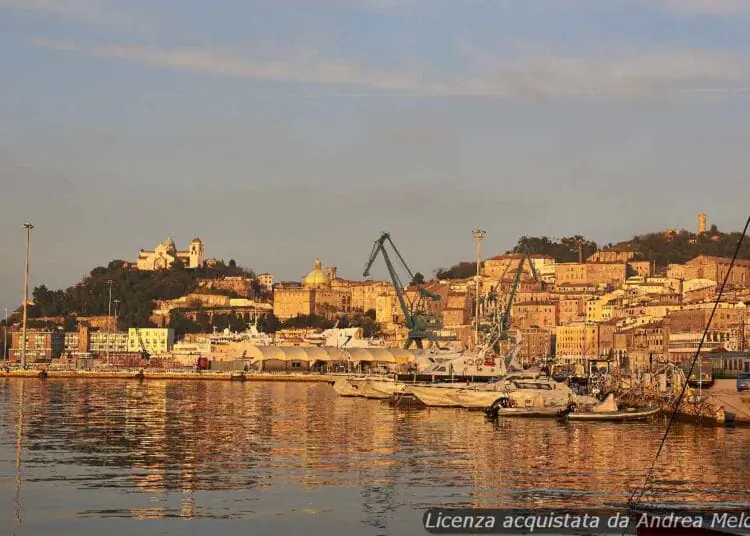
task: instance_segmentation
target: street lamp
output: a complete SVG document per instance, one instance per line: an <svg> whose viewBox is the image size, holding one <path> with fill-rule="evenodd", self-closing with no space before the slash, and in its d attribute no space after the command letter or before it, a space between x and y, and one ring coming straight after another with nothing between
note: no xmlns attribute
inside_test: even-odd
<svg viewBox="0 0 750 536"><path fill-rule="evenodd" d="M478 346L479 311L480 277L481 251L481 244L486 235L485 230L474 230L472 234L476 242L476 277L475 281L476 285L475 296L475 350Z"/></svg>
<svg viewBox="0 0 750 536"><path fill-rule="evenodd" d="M9 357L9 353L7 347L7 342L8 336L7 338L8 324L8 308L5 308L5 323L3 331L4 335L3 354L3 360L5 360L7 355Z"/></svg>
<svg viewBox="0 0 750 536"><path fill-rule="evenodd" d="M25 229L27 234L26 247L25 267L24 288L23 314L22 327L22 343L21 364L22 368L26 369L26 347L27 343L26 339L27 329L27 313L28 291L29 258L30 242L30 233L34 226L32 223L27 221L23 225L23 229Z"/></svg>
<svg viewBox="0 0 750 536"><path fill-rule="evenodd" d="M109 363L110 349L111 318L112 292L112 285L113 281L111 279L106 281L109 287L108 315L107 331L106 344L106 362Z"/></svg>

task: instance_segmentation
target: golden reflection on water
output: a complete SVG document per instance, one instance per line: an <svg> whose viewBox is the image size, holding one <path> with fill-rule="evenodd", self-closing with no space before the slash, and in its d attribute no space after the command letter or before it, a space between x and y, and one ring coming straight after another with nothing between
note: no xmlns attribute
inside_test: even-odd
<svg viewBox="0 0 750 536"><path fill-rule="evenodd" d="M363 522L379 528L395 511L440 505L484 507L593 506L625 502L651 465L665 422L622 424L562 423L552 420L506 420L494 425L478 413L450 409L398 410L378 401L337 397L327 384L61 380L0 379L0 414L4 431L16 428L17 435L2 434L0 452L3 460L16 456L15 520L21 526L27 487L45 484L45 498L64 493L72 515L199 519L281 515L288 510L308 515L342 511L361 516ZM659 502L749 504L747 491L750 430L715 428L703 429L688 425L676 425L657 465L657 478L645 497Z"/></svg>

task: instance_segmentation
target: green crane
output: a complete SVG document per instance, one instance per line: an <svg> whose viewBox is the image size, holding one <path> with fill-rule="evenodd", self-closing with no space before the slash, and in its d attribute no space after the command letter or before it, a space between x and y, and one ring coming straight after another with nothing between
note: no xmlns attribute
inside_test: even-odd
<svg viewBox="0 0 750 536"><path fill-rule="evenodd" d="M530 253L525 247L516 270L513 280L503 307L499 308L501 300L494 287L486 296L479 298L482 302L495 309L496 313L491 323L480 326L480 330L488 332L489 339L497 341L507 339L509 331L511 327L511 310L519 286L525 262L528 262L532 276L536 280L538 279L536 271L530 256ZM499 290L500 283L496 286Z"/></svg>
<svg viewBox="0 0 750 536"><path fill-rule="evenodd" d="M501 338L507 338L507 334L511 327L511 310L513 302L519 286L521 277L523 270L524 263L528 262L533 279L537 280L536 270L532 261L531 260L531 254L525 247L523 253L515 274L508 297L508 299L500 320Z"/></svg>
<svg viewBox="0 0 750 536"><path fill-rule="evenodd" d="M441 327L435 318L426 313L426 300L440 301L440 296L420 286L415 299L409 301L406 297L404 291L405 287L402 282L386 248L386 242L390 245L409 277L409 281L413 280L414 276L407 264L392 240L388 232L384 232L375 242L362 277L369 277L370 270L379 253L381 252L388 270L409 332L403 348L408 349L414 342L419 349L423 348L423 340L427 339L437 343L437 337L434 331Z"/></svg>

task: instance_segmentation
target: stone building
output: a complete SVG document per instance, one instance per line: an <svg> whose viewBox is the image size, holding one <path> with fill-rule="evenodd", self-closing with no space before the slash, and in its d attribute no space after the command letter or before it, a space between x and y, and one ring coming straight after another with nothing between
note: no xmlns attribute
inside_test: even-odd
<svg viewBox="0 0 750 536"><path fill-rule="evenodd" d="M136 261L137 270L150 271L170 268L177 258L188 268L197 268L202 266L204 261L204 246L200 238L196 237L191 241L187 250L177 250L171 234L166 240L156 246L154 250L141 250Z"/></svg>
<svg viewBox="0 0 750 536"><path fill-rule="evenodd" d="M320 260L316 259L313 269L302 280L301 285L293 284L277 284L274 289L274 315L279 319L284 320L298 316L315 314L322 316L332 316L338 313L348 313L352 311L352 292L346 285L334 285L330 278L336 276L335 267L331 267L324 271Z"/></svg>
<svg viewBox="0 0 750 536"><path fill-rule="evenodd" d="M559 324L558 305L555 301L536 301L532 302L522 302L514 303L511 308L511 316L515 325L523 329L534 327L553 329Z"/></svg>
<svg viewBox="0 0 750 536"><path fill-rule="evenodd" d="M627 275L627 263L623 262L599 262L595 263L558 263L555 267L555 285L559 287L565 285L585 284L602 285L606 285L614 287L618 287L622 285L626 279Z"/></svg>
<svg viewBox="0 0 750 536"><path fill-rule="evenodd" d="M731 258L719 257L701 255L689 261L684 265L684 279L688 280L693 279L710 279L719 283L723 282L729 271L731 263ZM750 261L738 259L735 262L731 270L728 283L734 286L746 287L750 286Z"/></svg>
<svg viewBox="0 0 750 536"><path fill-rule="evenodd" d="M639 253L628 244L623 244L601 249L597 251L586 259L588 263L619 263L628 262L635 258Z"/></svg>
<svg viewBox="0 0 750 536"><path fill-rule="evenodd" d="M254 281L249 278L238 276L232 276L219 279L201 279L198 286L200 290L214 290L231 292L241 297L248 298L254 296Z"/></svg>

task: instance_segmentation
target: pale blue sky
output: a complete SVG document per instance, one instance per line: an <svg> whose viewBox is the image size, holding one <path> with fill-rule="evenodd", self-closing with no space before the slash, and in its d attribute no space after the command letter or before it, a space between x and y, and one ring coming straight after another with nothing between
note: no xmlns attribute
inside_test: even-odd
<svg viewBox="0 0 750 536"><path fill-rule="evenodd" d="M504 252L523 234L567 235L579 232L600 242L623 240L636 233L674 226L692 228L701 209L722 229L737 230L747 216L750 193L750 0L158 0L0 0L0 249L0 306L16 307L22 297L23 220L34 221L31 285L68 286L94 267L115 258L135 259L139 248L151 248L171 232L182 248L196 234L206 241L207 254L273 273L279 279L299 279L318 256L348 278L360 278L372 241L387 228L414 269L426 272L473 256L472 228L487 229L486 253Z"/></svg>

